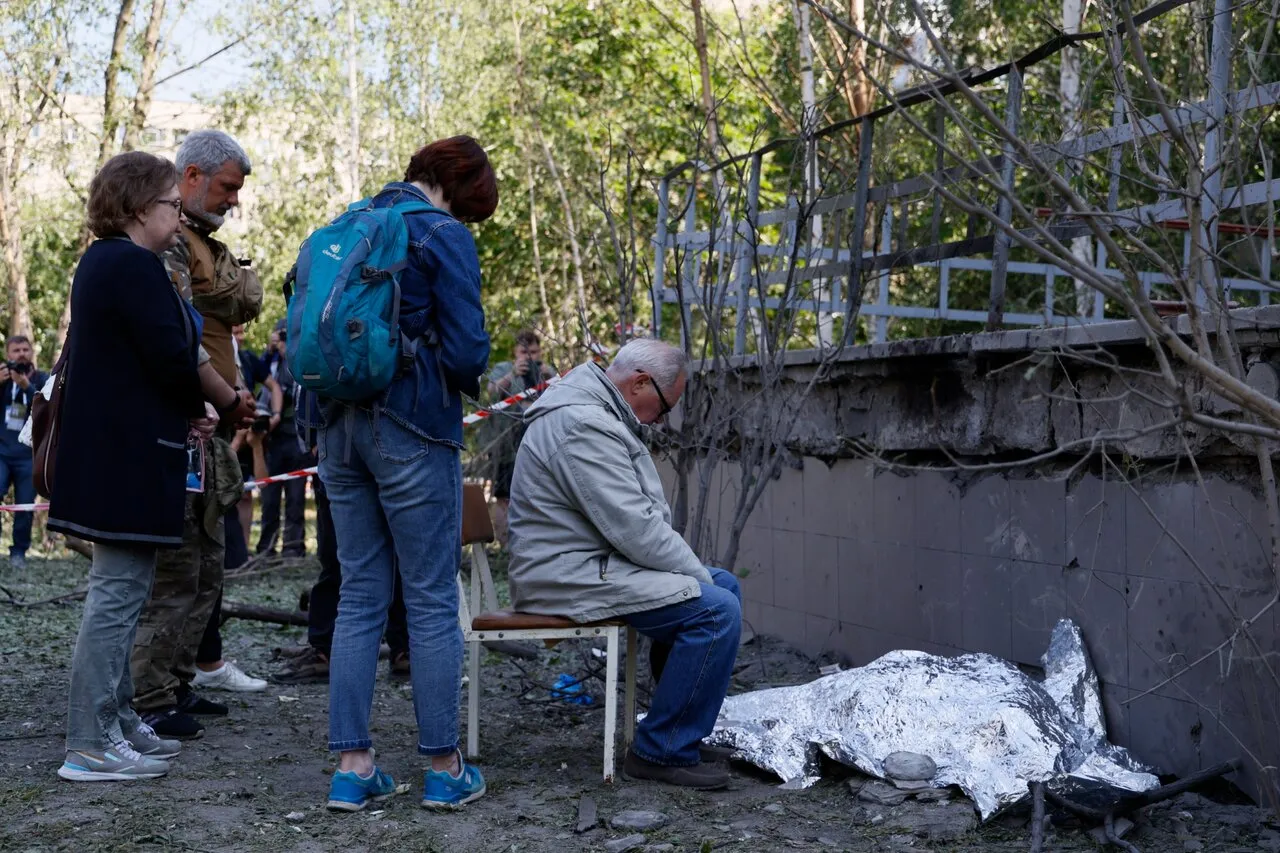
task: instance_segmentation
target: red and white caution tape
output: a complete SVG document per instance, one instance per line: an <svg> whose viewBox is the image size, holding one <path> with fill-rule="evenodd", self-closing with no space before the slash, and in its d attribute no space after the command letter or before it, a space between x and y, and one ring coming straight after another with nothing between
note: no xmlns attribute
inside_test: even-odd
<svg viewBox="0 0 1280 853"><path fill-rule="evenodd" d="M316 473L318 469L315 467L311 467L268 477L257 481L246 481L244 485L245 490L249 491L270 484L306 477ZM0 512L21 512L44 511L49 509L49 503L29 503L24 504L0 505Z"/></svg>
<svg viewBox="0 0 1280 853"><path fill-rule="evenodd" d="M462 422L465 427L476 423L538 394L559 380L558 376L547 381L505 399L489 407L481 409L472 414L465 416Z"/></svg>
<svg viewBox="0 0 1280 853"><path fill-rule="evenodd" d="M468 426L474 424L536 395L559 380L559 376L520 393L511 396L487 408L479 410L463 418L463 424ZM247 492L267 485L305 477L315 474L318 468L311 467L268 477L260 480L246 482L244 487ZM29 503L24 504L0 505L0 512L21 512L44 511L49 510L49 503Z"/></svg>
<svg viewBox="0 0 1280 853"><path fill-rule="evenodd" d="M270 476L256 481L246 481L244 485L246 491L252 490L262 486L285 481L306 477L316 473L319 469L316 467L312 467Z"/></svg>

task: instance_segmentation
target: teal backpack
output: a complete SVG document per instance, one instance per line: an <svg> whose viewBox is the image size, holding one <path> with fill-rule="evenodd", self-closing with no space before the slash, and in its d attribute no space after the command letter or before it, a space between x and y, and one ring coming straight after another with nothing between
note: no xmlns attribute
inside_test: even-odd
<svg viewBox="0 0 1280 853"><path fill-rule="evenodd" d="M402 362L402 353L411 354L412 349L403 345L399 326L401 274L408 262L408 232L403 216L414 213L443 212L424 201L414 200L376 209L369 198L353 204L328 225L313 232L303 244L296 263L284 285L287 308L286 352L291 372L300 386L321 396L348 402L362 402L375 397L392 383Z"/></svg>

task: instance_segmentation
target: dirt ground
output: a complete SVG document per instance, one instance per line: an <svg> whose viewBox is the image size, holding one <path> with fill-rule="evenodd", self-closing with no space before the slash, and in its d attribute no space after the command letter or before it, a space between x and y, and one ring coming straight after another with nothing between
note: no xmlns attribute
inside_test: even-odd
<svg viewBox="0 0 1280 853"><path fill-rule="evenodd" d="M372 811L332 816L322 808L333 764L326 750L327 686L272 686L264 694L230 695L230 718L206 718L206 736L185 746L169 777L152 782L76 784L59 781L69 661L81 608L74 603L22 609L0 604L0 850L10 851L429 851L596 851L635 832L607 825L622 810L658 811L670 820L628 849L779 851L1026 851L1029 847L1028 813L1015 810L978 827L958 791L947 801L871 808L852 793L862 779L836 767L821 784L803 791L781 790L770 776L736 763L730 791L699 793L622 780L609 787L600 782L602 719L601 708L551 701L546 688L563 672L581 676L599 661L570 643L525 662L491 652L484 661L481 742L489 795L457 814L435 814L419 808L422 764L415 752L410 687L386 676L386 662L380 663L373 733L382 766L410 788ZM1280 827L1252 806L1190 796L1143 813L1127 838L1145 853L1280 851ZM817 676L817 663L769 638L755 638L741 648L733 691L806 681ZM232 620L223 627L226 656L261 677L276 668L272 649L301 643L305 630ZM89 562L34 559L22 574L0 562L0 598L41 599L82 586ZM313 579L314 565L306 565L238 582L227 591L231 600L290 608ZM1046 851L1099 850L1085 826L1056 814ZM584 797L595 803L600 821L583 833L575 832ZM598 698L603 684L593 680L590 687Z"/></svg>

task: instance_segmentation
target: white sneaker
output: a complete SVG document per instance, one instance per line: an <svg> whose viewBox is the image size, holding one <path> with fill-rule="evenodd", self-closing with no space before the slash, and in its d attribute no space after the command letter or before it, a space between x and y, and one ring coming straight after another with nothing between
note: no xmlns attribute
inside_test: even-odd
<svg viewBox="0 0 1280 853"><path fill-rule="evenodd" d="M158 736L152 727L141 721L137 730L126 736L127 741L141 756L156 759L169 759L177 756L181 750L181 744L178 740L165 739Z"/></svg>
<svg viewBox="0 0 1280 853"><path fill-rule="evenodd" d="M267 681L249 676L241 670L232 662L226 661L221 668L212 672L206 672L197 668L192 684L194 688L199 688L239 692L261 692L267 688Z"/></svg>

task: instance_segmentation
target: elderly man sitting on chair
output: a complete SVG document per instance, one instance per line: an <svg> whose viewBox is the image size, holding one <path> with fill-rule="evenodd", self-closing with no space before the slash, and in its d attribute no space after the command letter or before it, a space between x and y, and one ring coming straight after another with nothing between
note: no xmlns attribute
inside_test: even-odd
<svg viewBox="0 0 1280 853"><path fill-rule="evenodd" d="M642 439L642 426L663 419L680 400L689 372L684 352L659 340L641 339L624 345L607 371L592 362L577 367L526 412L526 434L517 455L511 489L509 579L514 608L520 612L562 616L583 623L620 617L653 641L651 660L656 684L647 716L640 724L622 769L629 778L654 780L697 789L724 788L730 777L724 765L700 762L700 740L712 730L728 688L739 643L741 612L739 584L730 572L704 566L671 524L671 515L655 465Z"/></svg>

